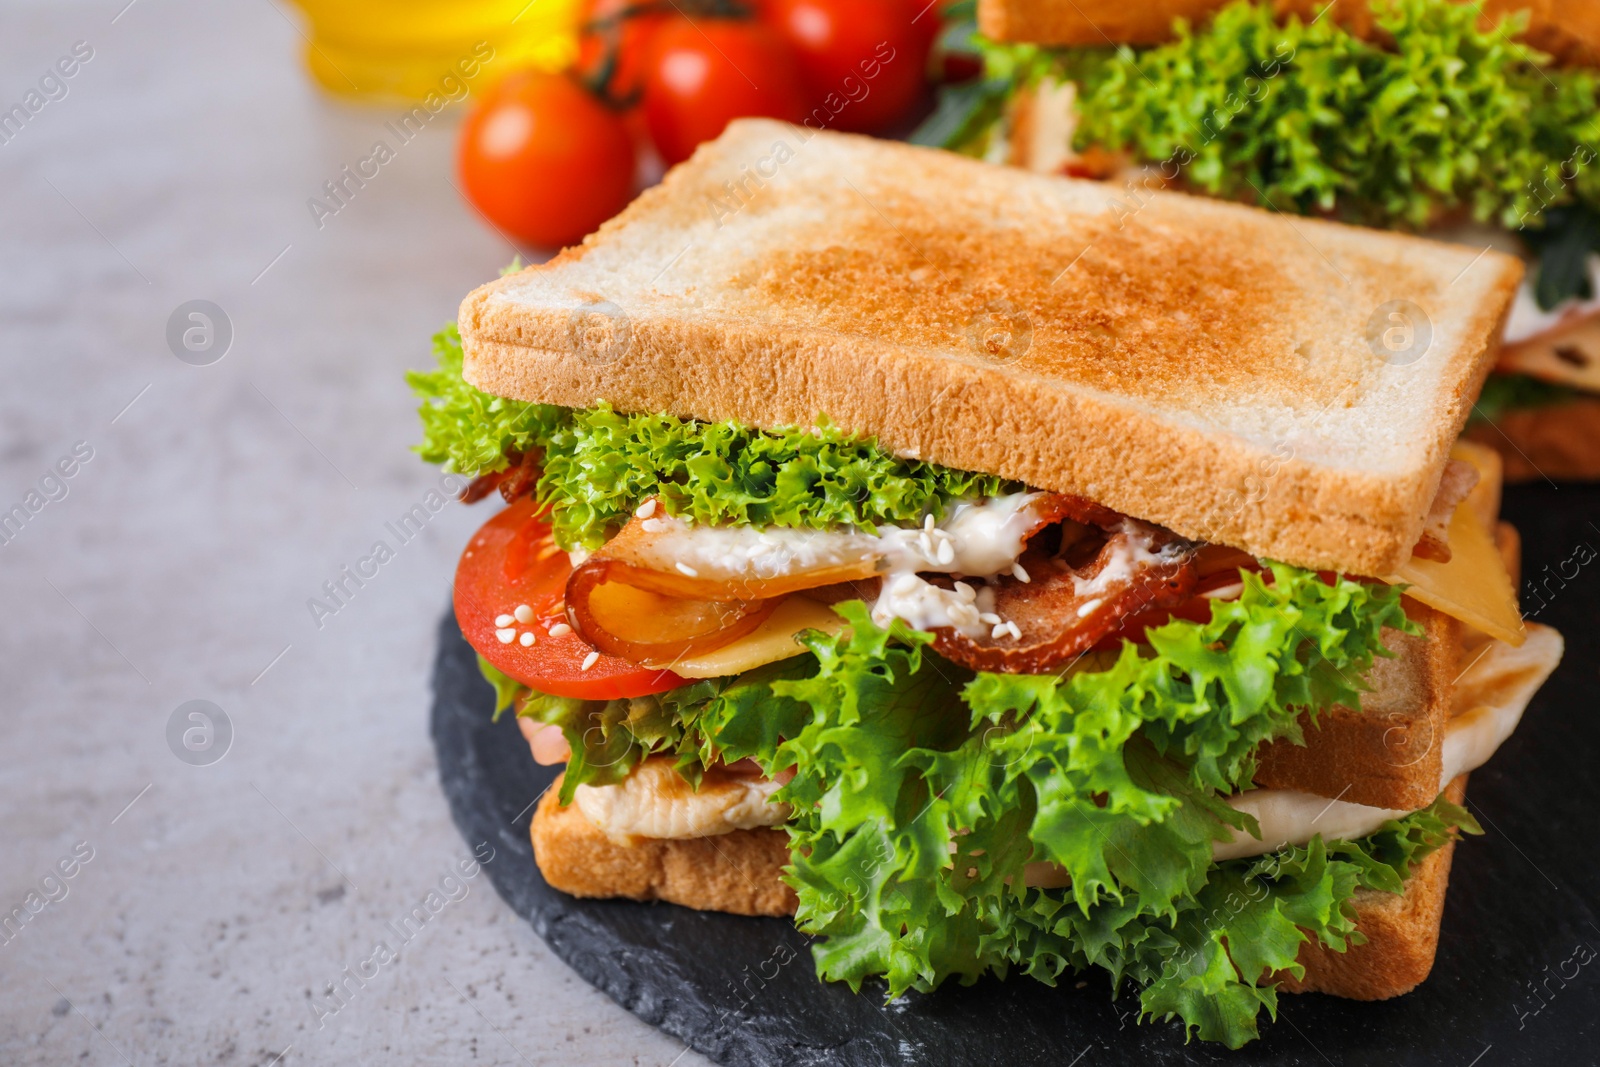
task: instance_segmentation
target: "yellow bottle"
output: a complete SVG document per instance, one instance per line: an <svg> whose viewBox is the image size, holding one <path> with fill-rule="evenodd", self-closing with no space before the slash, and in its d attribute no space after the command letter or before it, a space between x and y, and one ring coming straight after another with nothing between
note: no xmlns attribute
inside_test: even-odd
<svg viewBox="0 0 1600 1067"><path fill-rule="evenodd" d="M463 87L477 89L517 69L561 70L575 59L581 0L294 0L307 16L305 61L313 79L325 89L339 95L384 102L421 101L431 93L458 100Z"/></svg>

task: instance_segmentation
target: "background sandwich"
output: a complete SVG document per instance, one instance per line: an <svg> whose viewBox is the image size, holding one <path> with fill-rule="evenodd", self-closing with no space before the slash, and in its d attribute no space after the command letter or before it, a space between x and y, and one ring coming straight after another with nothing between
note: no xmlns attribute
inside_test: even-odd
<svg viewBox="0 0 1600 1067"><path fill-rule="evenodd" d="M1151 188L1170 186L1298 213L1326 215L1364 224L1431 231L1449 239L1521 253L1536 260L1507 324L1506 346L1473 416L1472 437L1502 451L1513 479L1600 477L1600 162L1600 8L1586 0L1234 0L976 0L976 24L953 32L957 47L975 47L985 55L985 77L952 89L917 139L1039 171L1102 178L1116 187L1110 195L1131 212Z"/></svg>
<svg viewBox="0 0 1600 1067"><path fill-rule="evenodd" d="M1461 804L1466 776L1504 740L1561 652L1559 635L1521 622L1506 567L1514 535L1495 526L1499 469L1491 453L1450 450L1482 382L1521 267L1513 258L1157 192L1136 216L1117 216L1093 183L1056 181L920 148L740 121L577 249L474 292L439 343L440 367L411 379L425 399L423 452L512 501L469 542L456 581L456 614L504 708L515 708L537 759L568 765L531 828L540 869L557 888L753 914L789 914L816 936L819 974L854 985L881 975L891 994L1016 970L1045 981L1093 965L1138 988L1143 1011L1232 1046L1248 1042L1281 987L1376 999L1408 990L1430 969L1455 830L1476 828ZM1428 324L1426 341L1398 350L1371 330L1375 311L1399 299Z"/></svg>

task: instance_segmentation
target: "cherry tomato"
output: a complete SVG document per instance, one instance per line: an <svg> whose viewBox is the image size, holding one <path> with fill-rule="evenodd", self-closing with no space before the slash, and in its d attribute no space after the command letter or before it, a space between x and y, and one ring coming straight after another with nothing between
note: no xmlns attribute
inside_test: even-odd
<svg viewBox="0 0 1600 1067"><path fill-rule="evenodd" d="M720 19L691 19L674 17L657 31L645 68L644 113L651 137L666 164L673 164L688 158L699 143L716 138L733 118L763 116L797 122L802 118L804 97L792 53L774 30L760 23Z"/></svg>
<svg viewBox="0 0 1600 1067"><path fill-rule="evenodd" d="M601 654L585 671L582 666L594 649L572 631L553 637L548 628L567 622L563 593L572 570L567 554L555 545L550 525L532 497L522 497L489 520L472 538L459 563L455 581L454 610L465 639L497 669L543 693L587 699L609 699L658 693L683 684L683 680L670 672L639 667L625 660ZM518 606L530 608L531 622L515 619ZM514 631L510 642L501 642L500 632ZM534 634L533 644L522 644L524 632ZM500 626L500 620L509 614L513 620L509 626Z"/></svg>
<svg viewBox="0 0 1600 1067"><path fill-rule="evenodd" d="M648 0L588 0L583 21L585 32L580 42L578 72L587 80L602 71L608 59L615 57L605 88L610 99L617 104L632 102L643 92L645 64L656 32L671 19L670 8L665 11Z"/></svg>
<svg viewBox="0 0 1600 1067"><path fill-rule="evenodd" d="M786 38L795 52L808 101L810 125L855 132L877 132L906 117L923 91L929 53L938 31L939 12L925 0L776 0L766 0L762 16Z"/></svg>
<svg viewBox="0 0 1600 1067"><path fill-rule="evenodd" d="M558 247L576 242L624 207L632 195L635 163L634 147L620 118L566 76L530 71L508 76L479 103L463 122L457 165L466 196L493 224L518 241L542 247Z"/></svg>

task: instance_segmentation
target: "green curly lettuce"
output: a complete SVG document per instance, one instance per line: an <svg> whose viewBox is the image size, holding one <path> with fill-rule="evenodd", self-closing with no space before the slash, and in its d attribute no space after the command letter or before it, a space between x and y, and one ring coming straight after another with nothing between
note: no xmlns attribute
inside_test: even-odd
<svg viewBox="0 0 1600 1067"><path fill-rule="evenodd" d="M406 382L422 401L418 411L424 438L415 449L425 462L443 466L446 470L470 476L502 470L509 466L508 453L524 453L538 446L566 416L566 409L492 396L473 387L462 378L464 354L457 324L450 323L432 337L432 344L437 363L434 369L407 371Z"/></svg>
<svg viewBox="0 0 1600 1067"><path fill-rule="evenodd" d="M1361 840L1324 842L1321 837L1259 857L1213 864L1199 890L1179 901L1171 918L1153 917L1136 897L1110 902L1084 915L1055 892L1028 889L1016 909L998 918L996 940L1006 961L1039 979L1053 982L1062 970L1099 966L1111 975L1113 993L1128 981L1138 988L1143 1017L1181 1020L1187 1033L1238 1048L1256 1037L1260 1009L1276 1017L1276 973L1305 974L1296 957L1308 940L1338 952L1365 941L1355 926L1354 893L1363 889L1399 894L1414 867L1460 832L1482 833L1472 815L1440 796L1430 807L1386 824Z"/></svg>
<svg viewBox="0 0 1600 1067"><path fill-rule="evenodd" d="M1395 0L1375 6L1376 23L1389 39L1384 45L1356 37L1332 19L1278 21L1270 4L1237 0L1199 30L1182 24L1174 41L1144 50L1078 50L1060 57L1083 86L1078 143L1128 149L1146 160L1186 159L1185 179L1207 192L1305 212L1335 212L1362 222L1420 226L1456 208L1513 228L1537 220L1547 208L1575 200L1600 203L1600 171L1591 166L1600 137L1600 76L1586 69L1542 70L1549 58L1511 40L1527 26L1525 12L1496 27L1479 28L1476 8L1446 0ZM1573 158L1588 145L1587 159Z"/></svg>
<svg viewBox="0 0 1600 1067"><path fill-rule="evenodd" d="M923 651L929 637L894 623L888 631L872 625L863 604L842 605L849 632L804 639L820 665L815 677L773 684L774 692L810 706L813 719L772 753L752 753L768 773L794 772L779 797L795 806L790 828L801 927L829 938L816 952L822 975L858 986L868 975L886 975L890 993L931 988L952 974L968 981L1004 962L982 950L991 916L1016 902L1027 862L1048 860L1071 876L1070 898L1085 916L1108 903L1138 899L1142 914L1166 918L1204 885L1213 842L1252 824L1216 797L1250 785L1254 750L1264 739L1299 736L1298 717L1335 703L1359 707L1357 680L1383 650L1379 633L1386 626L1410 630L1395 590L1273 565L1272 585L1250 575L1238 601L1215 603L1208 623L1177 620L1149 631L1149 654L1128 642L1112 668L1053 676L966 674Z"/></svg>
<svg viewBox="0 0 1600 1067"><path fill-rule="evenodd" d="M1219 799L1251 784L1254 750L1268 738L1300 738L1300 716L1337 704L1360 708L1360 676L1383 654L1383 629L1410 630L1397 590L1272 564L1272 582L1249 574L1238 600L1213 602L1208 622L1177 620L1149 631L1147 649L1132 645L1057 676L975 674L930 653L931 636L897 622L878 628L860 601L837 607L850 626L839 635L803 634L807 654L729 679L703 680L655 697L591 702L527 695L520 712L562 727L574 752L565 787L615 782L647 755L669 756L691 781L714 760L756 759L766 774L790 778L775 798L790 805L791 869L801 929L821 937L813 950L820 975L858 987L870 977L885 977L890 995L1012 969L1052 982L1064 969L1100 966L1143 987L1147 1014L1176 1014L1204 1038L1236 1044L1253 1036L1260 1008L1276 1009L1270 974L1289 968L1307 936L1341 949L1351 936L1347 902L1358 886L1396 887L1391 871L1415 861L1422 845L1314 844L1264 860L1211 863L1212 845L1235 831L1254 832L1254 822ZM1028 863L1053 863L1071 879L1066 891L1024 888ZM1246 909L1222 909L1244 882L1265 886Z"/></svg>
<svg viewBox="0 0 1600 1067"><path fill-rule="evenodd" d="M871 439L851 434L820 418L816 427L760 430L734 421L707 423L661 414L621 414L605 404L583 411L495 398L462 380L462 345L454 324L435 335L436 370L410 372L406 379L419 397L424 437L417 450L424 460L470 476L506 469L509 453L541 452L544 470L535 491L541 502L551 505L556 540L563 548L598 548L646 498L657 497L668 512L701 523L749 524L817 528L917 523L929 512L939 517L953 499L999 494L1019 487L998 477L896 457Z"/></svg>
<svg viewBox="0 0 1600 1067"><path fill-rule="evenodd" d="M757 733L749 742L776 745L782 730L798 727L800 707L772 694L772 682L804 676L815 668L809 656L796 656L733 677L695 680L666 692L640 697L595 700L545 695L513 681L516 692L497 706L496 714L515 701L518 715L560 728L571 750L560 795L563 805L571 802L576 786L619 784L642 760L654 756L670 756L678 773L698 787L705 767L722 757L726 747L742 748L746 743L731 729L722 737L712 725L731 718ZM480 668L499 694L501 673L480 657ZM730 754L729 762L744 757Z"/></svg>

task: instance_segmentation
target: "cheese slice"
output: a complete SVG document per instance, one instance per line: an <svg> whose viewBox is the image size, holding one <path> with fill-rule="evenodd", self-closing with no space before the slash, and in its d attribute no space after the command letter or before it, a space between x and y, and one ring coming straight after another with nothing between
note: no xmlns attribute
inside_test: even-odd
<svg viewBox="0 0 1600 1067"><path fill-rule="evenodd" d="M1493 531L1499 518L1504 477L1504 462L1499 452L1488 446L1462 438L1452 448L1450 457L1470 463L1478 471L1479 479L1465 499L1484 528Z"/></svg>
<svg viewBox="0 0 1600 1067"><path fill-rule="evenodd" d="M1452 558L1445 563L1414 557L1388 582L1408 584L1407 595L1501 641L1520 647L1525 639L1525 630L1517 601L1516 590L1490 532L1493 516L1498 510L1500 467L1497 457L1490 458L1482 447L1459 442L1451 456L1472 463L1479 471L1480 481L1452 516L1447 536Z"/></svg>
<svg viewBox="0 0 1600 1067"><path fill-rule="evenodd" d="M726 646L675 662L670 669L681 677L696 678L729 676L802 654L807 650L794 639L799 633L812 628L832 635L844 628L844 620L828 606L799 595L791 595L780 604L759 628Z"/></svg>
<svg viewBox="0 0 1600 1067"><path fill-rule="evenodd" d="M1405 594L1508 644L1520 647L1527 635L1517 603L1515 590L1490 534L1477 519L1468 500L1458 507L1450 523L1448 539L1452 557L1447 563L1413 557L1389 582L1409 584Z"/></svg>

